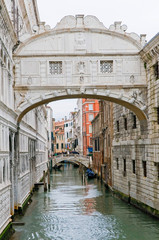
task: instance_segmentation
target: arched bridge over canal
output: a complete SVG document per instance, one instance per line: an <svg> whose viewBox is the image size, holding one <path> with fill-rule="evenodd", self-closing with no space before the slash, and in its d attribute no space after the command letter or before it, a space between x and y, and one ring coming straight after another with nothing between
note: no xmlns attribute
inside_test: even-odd
<svg viewBox="0 0 159 240"><path fill-rule="evenodd" d="M89 166L91 162L90 163L90 158L89 156L77 155L66 154L62 154L54 157L52 166L55 167L55 165L56 165L64 161L66 161L78 164L79 165L81 164L86 167L90 167Z"/></svg>
<svg viewBox="0 0 159 240"><path fill-rule="evenodd" d="M147 90L146 75L144 65L140 52L145 42L145 36L126 32L127 28L126 25L121 25L121 22L116 22L107 29L95 16L90 16L76 15L76 17L72 16L66 16L58 23L54 29L40 29L36 31L34 35L22 42L18 48L14 53L15 69L15 81L14 88L16 101L15 105L18 116L18 124L26 113L36 107L57 100L73 98L92 98L105 100L122 105L135 113L140 121L147 121L147 103L146 88Z"/></svg>

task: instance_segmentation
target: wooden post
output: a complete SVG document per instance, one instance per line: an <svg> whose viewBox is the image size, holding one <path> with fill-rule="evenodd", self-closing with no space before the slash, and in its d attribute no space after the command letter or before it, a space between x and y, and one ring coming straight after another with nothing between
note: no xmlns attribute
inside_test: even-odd
<svg viewBox="0 0 159 240"><path fill-rule="evenodd" d="M44 188L44 192L47 191L47 187L45 179L45 171L43 171L43 176Z"/></svg>
<svg viewBox="0 0 159 240"><path fill-rule="evenodd" d="M48 168L48 188L50 191L50 172Z"/></svg>

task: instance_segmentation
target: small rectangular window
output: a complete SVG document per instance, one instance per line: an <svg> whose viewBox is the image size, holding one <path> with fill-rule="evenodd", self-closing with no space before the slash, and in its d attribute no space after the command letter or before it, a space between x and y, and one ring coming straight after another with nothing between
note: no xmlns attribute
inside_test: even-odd
<svg viewBox="0 0 159 240"><path fill-rule="evenodd" d="M52 148L52 151L54 151L54 144L51 144Z"/></svg>
<svg viewBox="0 0 159 240"><path fill-rule="evenodd" d="M127 129L127 118L124 118L124 127L126 131Z"/></svg>
<svg viewBox="0 0 159 240"><path fill-rule="evenodd" d="M133 129L136 129L136 115L133 115Z"/></svg>
<svg viewBox="0 0 159 240"><path fill-rule="evenodd" d="M121 131L120 130L119 125L119 121L116 121L117 132Z"/></svg>
<svg viewBox="0 0 159 240"><path fill-rule="evenodd" d="M92 133L92 125L89 125L89 133Z"/></svg>
<svg viewBox="0 0 159 240"><path fill-rule="evenodd" d="M95 151L100 151L100 144L99 137L95 139Z"/></svg>
<svg viewBox="0 0 159 240"><path fill-rule="evenodd" d="M89 104L89 110L93 110L93 104Z"/></svg>
<svg viewBox="0 0 159 240"><path fill-rule="evenodd" d="M95 151L97 151L97 139L95 139Z"/></svg>
<svg viewBox="0 0 159 240"><path fill-rule="evenodd" d="M112 73L113 71L113 61L100 61L100 72L103 73Z"/></svg>
<svg viewBox="0 0 159 240"><path fill-rule="evenodd" d="M143 176L146 177L147 177L147 162L145 161L141 162L143 163Z"/></svg>
<svg viewBox="0 0 159 240"><path fill-rule="evenodd" d="M59 144L57 142L56 147L58 150L59 148Z"/></svg>
<svg viewBox="0 0 159 240"><path fill-rule="evenodd" d="M119 160L120 159L116 158L116 167L118 171L119 169Z"/></svg>
<svg viewBox="0 0 159 240"><path fill-rule="evenodd" d="M57 74L62 74L62 61L50 61L49 64L49 70L50 74L54 75Z"/></svg>
<svg viewBox="0 0 159 240"><path fill-rule="evenodd" d="M89 121L92 121L94 118L94 114L89 114Z"/></svg>
<svg viewBox="0 0 159 240"><path fill-rule="evenodd" d="M136 171L135 160L132 160L132 171L135 175Z"/></svg>
<svg viewBox="0 0 159 240"><path fill-rule="evenodd" d="M123 162L123 172L126 173L126 159L124 157Z"/></svg>

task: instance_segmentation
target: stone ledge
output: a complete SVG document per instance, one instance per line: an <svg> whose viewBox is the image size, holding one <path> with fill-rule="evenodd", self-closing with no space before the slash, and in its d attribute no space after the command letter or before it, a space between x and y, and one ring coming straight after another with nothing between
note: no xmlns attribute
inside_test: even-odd
<svg viewBox="0 0 159 240"><path fill-rule="evenodd" d="M151 215L157 218L159 218L159 210L153 208L147 205L142 202L135 199L117 190L113 188L112 190L113 194L117 196L124 201L129 203L139 209L146 213Z"/></svg>
<svg viewBox="0 0 159 240"><path fill-rule="evenodd" d="M0 240L9 240L11 236L15 231L12 227L12 223L9 223L7 226L0 235Z"/></svg>

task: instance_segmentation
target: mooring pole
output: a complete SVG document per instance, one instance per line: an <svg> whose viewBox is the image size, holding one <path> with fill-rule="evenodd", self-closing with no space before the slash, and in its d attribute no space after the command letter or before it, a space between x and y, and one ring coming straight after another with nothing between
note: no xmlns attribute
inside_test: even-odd
<svg viewBox="0 0 159 240"><path fill-rule="evenodd" d="M43 176L44 188L44 192L47 191L47 187L45 179L45 171L43 171Z"/></svg>
<svg viewBox="0 0 159 240"><path fill-rule="evenodd" d="M48 188L50 191L50 172L48 167Z"/></svg>

